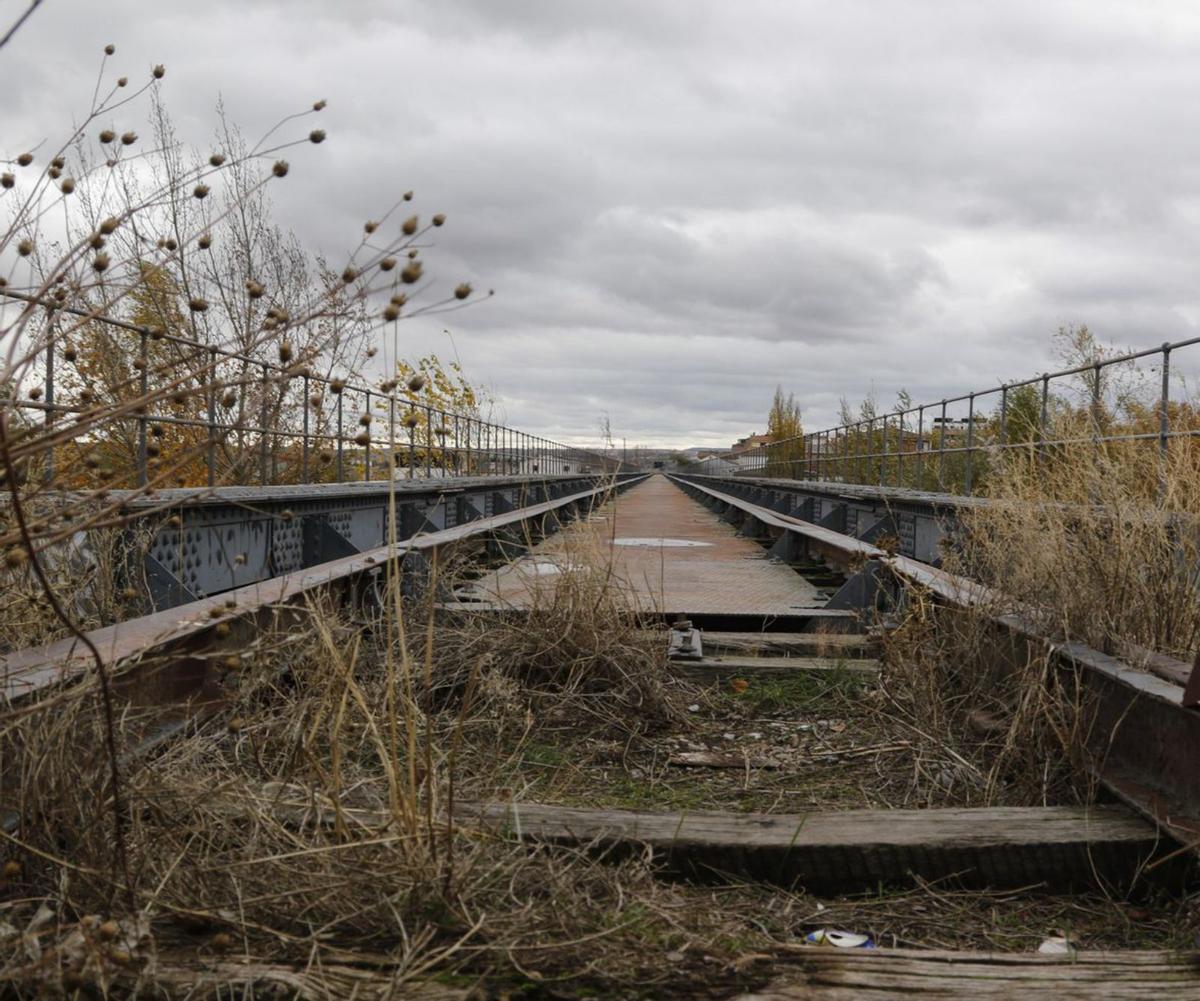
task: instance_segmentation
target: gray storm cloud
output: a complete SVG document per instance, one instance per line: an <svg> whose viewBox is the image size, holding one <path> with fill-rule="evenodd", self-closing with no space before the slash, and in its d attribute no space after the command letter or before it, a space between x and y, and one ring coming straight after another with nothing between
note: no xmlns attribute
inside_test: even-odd
<svg viewBox="0 0 1200 1001"><path fill-rule="evenodd" d="M919 401L1034 373L1050 364L1050 335L1061 323L1086 322L1104 338L1136 347L1194 334L1200 310L1194 279L1200 211L1200 19L1190 3L745 2L441 0L437 3L236 2L195 5L47 0L14 45L1 53L10 86L5 141L27 145L61 133L83 112L102 45L112 40L122 72L168 63L163 95L185 138L205 146L213 134L217 98L250 135L323 96L330 142L301 158L275 198L279 220L308 247L335 260L355 244L363 222L412 187L422 211L449 214L430 265L449 285L464 277L497 295L477 308L402 328L404 352L457 354L471 376L493 387L508 420L549 435L593 439L602 410L629 443L722 444L761 425L776 382L797 393L810 429L834 422L839 397L860 398L872 388L885 403L903 386Z"/></svg>

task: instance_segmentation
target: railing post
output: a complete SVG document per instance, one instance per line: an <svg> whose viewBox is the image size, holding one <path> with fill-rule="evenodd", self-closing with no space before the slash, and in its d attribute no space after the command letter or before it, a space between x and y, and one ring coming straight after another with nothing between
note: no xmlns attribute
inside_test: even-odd
<svg viewBox="0 0 1200 1001"><path fill-rule="evenodd" d="M1048 417L1048 402L1050 377L1048 373L1042 373L1042 389L1040 405L1039 432L1039 455L1044 458L1045 452Z"/></svg>
<svg viewBox="0 0 1200 1001"><path fill-rule="evenodd" d="M369 482L371 477L371 425L368 423L363 427L366 434L366 442L364 446L364 482ZM369 420L373 418L371 411L371 394L369 390L365 390L365 415Z"/></svg>
<svg viewBox="0 0 1200 1001"><path fill-rule="evenodd" d="M425 474L427 480L432 478L432 442L433 436L432 413L431 408L425 404L426 428L425 459Z"/></svg>
<svg viewBox="0 0 1200 1001"><path fill-rule="evenodd" d="M865 422L860 420L854 425L855 435L855 464L854 482L859 483L863 482L864 476L863 467L862 426Z"/></svg>
<svg viewBox="0 0 1200 1001"><path fill-rule="evenodd" d="M208 389L208 439L206 452L207 482L209 487L213 487L215 483L215 456L217 431L216 420L216 394L215 389L217 366L217 353L215 349L210 349L210 366L209 377L206 384Z"/></svg>
<svg viewBox="0 0 1200 1001"><path fill-rule="evenodd" d="M302 408L302 468L301 483L309 483L310 439L310 376L306 370L302 376L303 403Z"/></svg>
<svg viewBox="0 0 1200 1001"><path fill-rule="evenodd" d="M1169 420L1169 389L1171 345L1164 342L1162 349L1161 391L1159 409L1159 489L1160 501L1165 500L1168 487L1168 464L1170 429Z"/></svg>
<svg viewBox="0 0 1200 1001"><path fill-rule="evenodd" d="M947 401L944 399L941 403L941 412L939 446L939 455L938 478L939 490L945 491L945 441L946 435Z"/></svg>
<svg viewBox="0 0 1200 1001"><path fill-rule="evenodd" d="M974 408L975 392L970 392L969 397L969 405L966 450L966 463L964 477L964 493L972 494L973 449L974 433Z"/></svg>
<svg viewBox="0 0 1200 1001"><path fill-rule="evenodd" d="M903 464L904 442L904 412L900 411L897 415L898 419L898 441L896 471L896 486L903 486Z"/></svg>
<svg viewBox="0 0 1200 1001"><path fill-rule="evenodd" d="M1001 404L999 434L999 444L1002 450L1007 446L1007 412L1008 384L1003 384L1001 388Z"/></svg>
<svg viewBox="0 0 1200 1001"><path fill-rule="evenodd" d="M279 397L274 428L268 442L270 454L270 483L279 483L279 453L281 433L281 420L285 403L284 397L290 385L290 381L286 379L282 371L278 379L279 391Z"/></svg>
<svg viewBox="0 0 1200 1001"><path fill-rule="evenodd" d="M866 423L865 435L866 439L866 450L864 456L866 465L863 476L858 482L865 484L876 480L875 463L877 457L874 440L874 418L870 418Z"/></svg>
<svg viewBox="0 0 1200 1001"><path fill-rule="evenodd" d="M918 424L916 446L916 489L924 489L923 472L924 432L924 404L918 407Z"/></svg>
<svg viewBox="0 0 1200 1001"><path fill-rule="evenodd" d="M868 437L873 458L879 461L872 477L878 485L882 485L884 480L884 463L886 455L886 415L884 419L884 429L882 447L882 451L876 451L876 446L874 440L874 416L870 420L868 426Z"/></svg>
<svg viewBox="0 0 1200 1001"><path fill-rule="evenodd" d="M139 335L139 359L140 363L139 384L139 391L142 402L138 409L137 460L137 485L144 488L148 482L148 444L147 439L148 425L145 400L148 393L148 371L149 367L148 334L143 329Z"/></svg>
<svg viewBox="0 0 1200 1001"><path fill-rule="evenodd" d="M48 439L55 420L55 385L54 381L55 369L55 348L53 322L53 316L49 327L46 351L46 369L44 383L44 391L46 407L44 414L44 423ZM52 483L54 476L54 450L52 444L47 450L44 477L46 484Z"/></svg>
<svg viewBox="0 0 1200 1001"><path fill-rule="evenodd" d="M265 486L268 480L267 473L267 433L268 405L267 401L268 385L268 366L264 363L262 367L260 419L260 454L259 458L260 470L260 483Z"/></svg>
<svg viewBox="0 0 1200 1001"><path fill-rule="evenodd" d="M343 429L344 405L343 401L344 390L335 394L337 398L336 431L337 442L336 465L336 481L339 483L343 482L344 472L344 454Z"/></svg>

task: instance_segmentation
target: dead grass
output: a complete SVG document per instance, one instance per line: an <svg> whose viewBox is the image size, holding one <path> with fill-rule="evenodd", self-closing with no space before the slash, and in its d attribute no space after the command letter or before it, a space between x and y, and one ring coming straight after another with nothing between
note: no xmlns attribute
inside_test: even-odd
<svg viewBox="0 0 1200 1001"><path fill-rule="evenodd" d="M146 526L136 524L123 528L96 528L45 548L39 557L59 601L81 629L91 629L143 613L147 610L145 581L132 568L137 566L150 532ZM14 568L0 564L0 655L60 639L70 632L52 610L41 584L25 567ZM4 512L0 510L0 527L6 522Z"/></svg>
<svg viewBox="0 0 1200 1001"><path fill-rule="evenodd" d="M439 687L461 688L473 671L479 671L478 709L506 723L541 729L565 723L587 732L636 733L660 728L680 715L668 692L673 685L666 666L665 641L640 627L632 594L615 575L611 554L589 532L566 529L554 539L553 556L517 562L527 575L528 608L509 614L464 612L440 618L430 638L430 650Z"/></svg>
<svg viewBox="0 0 1200 1001"><path fill-rule="evenodd" d="M878 692L839 676L700 688L671 678L660 637L641 630L606 567L577 551L532 613L519 617L435 615L436 585L403 602L398 581L389 582L369 616L314 604L262 631L235 656L218 656L219 698L169 739L152 739L168 716L136 696L119 718L133 905L114 866L101 716L90 682L3 723L0 747L13 832L4 836L8 875L0 916L1 980L17 996L72 989L213 998L238 990L265 996L463 996L722 997L763 984L795 955L807 930L837 926L868 932L881 944L1027 951L1062 929L1086 948L1187 947L1199 921L1191 900L1054 896L1037 887L1008 893L967 893L942 884L834 899L756 885L698 886L662 879L653 857L606 858L591 849L532 848L503 834L447 822L454 803L470 798L521 798L683 810L705 807L786 811L822 806L903 806L1050 801L1064 794L1053 782L1019 777L1058 764L1053 741L1027 747L1014 727L979 738L965 722L984 688L953 672L929 609L912 616L897 641L942 655L931 676L890 666ZM672 767L664 760L688 744L786 757L786 769L712 773ZM154 675L178 668L169 662L142 665L145 680L128 691L152 693ZM1011 692L993 692L999 713L1022 688L1014 679Z"/></svg>
<svg viewBox="0 0 1200 1001"><path fill-rule="evenodd" d="M1082 443L1039 452L1035 449L1006 452L989 486L994 505L964 514L961 541L948 555L948 567L1002 592L1008 601L1053 634L1117 655L1130 643L1190 660L1200 640L1200 597L1196 589L1196 568L1200 563L1200 470L1190 439L1174 442L1166 455L1142 442L1096 445Z"/></svg>
<svg viewBox="0 0 1200 1001"><path fill-rule="evenodd" d="M990 619L990 605L964 610L937 605L913 593L904 621L885 638L885 663L877 709L908 734L924 764L920 777L926 805L1009 806L1059 805L1091 802L1097 792L1083 753L1090 718L1079 680L1072 672L1052 664L1045 653L1014 641Z"/></svg>
<svg viewBox="0 0 1200 1001"><path fill-rule="evenodd" d="M7 952L6 983L34 990L143 981L147 989L180 984L177 971L160 983L154 979L158 953L191 956L199 973L212 958L240 956L302 973L326 963L377 964L393 987L438 976L607 985L657 981L644 947L655 936L670 940L673 918L647 859L611 864L567 852L538 852L502 836L450 824L456 778L470 770L481 788L496 789L505 761L464 750L463 735L506 708L499 693L517 693L527 713L576 713L584 724L642 730L668 717L662 665L598 577L583 573L528 625L496 631L492 647L459 623L447 633L423 617L430 609L401 604L398 580L387 589L382 613L356 622L331 607L313 605L261 634L235 657L219 656L219 696L169 741L152 739L171 711L133 707L175 663L143 664L118 722L131 887L113 858L109 780L95 689L88 683L6 720L0 739L12 833L6 836L9 867L0 938ZM725 920L716 918L692 932L717 937Z"/></svg>
<svg viewBox="0 0 1200 1001"><path fill-rule="evenodd" d="M975 786L975 803L1086 803L1096 794L1083 748L1090 737L1091 710L1073 673L1050 659L1043 644L1025 643L993 624L997 616L1016 616L1039 634L1058 641L1075 641L1134 662L1147 649L1190 661L1200 638L1200 602L1195 569L1200 563L1200 472L1189 440L1176 441L1164 456L1154 443L1095 444L1083 439L1072 445L1006 451L993 458L988 479L992 504L964 510L943 561L946 568L981 584L979 604L965 610L936 605L912 594L900 627L888 636L884 690L895 714L926 734L930 743L958 748L965 761L960 773Z"/></svg>

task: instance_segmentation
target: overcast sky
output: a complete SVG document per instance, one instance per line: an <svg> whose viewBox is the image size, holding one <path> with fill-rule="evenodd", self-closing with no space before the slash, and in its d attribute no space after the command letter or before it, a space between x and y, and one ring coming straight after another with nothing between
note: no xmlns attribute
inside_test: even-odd
<svg viewBox="0 0 1200 1001"><path fill-rule="evenodd" d="M162 91L185 136L207 145L217 97L250 136L322 96L329 141L293 157L293 173L275 196L279 221L336 261L357 243L362 224L411 187L423 211L449 215L427 264L450 288L462 277L497 293L489 302L438 321L401 326L409 352L457 355L472 378L491 387L511 423L558 438L593 439L605 410L618 440L676 445L722 443L761 427L776 383L796 393L810 431L834 423L839 395L856 401L872 389L885 406L902 386L919 402L1036 373L1051 363L1050 335L1060 324L1085 322L1106 339L1137 348L1195 334L1200 314L1200 3L902 0L724 0L299 0L177 3L172 0L47 0L2 58L8 99L5 140L22 147L59 135L86 106L103 44L117 44L116 69L137 78L158 61L168 65ZM27 3L0 0L7 24Z"/></svg>

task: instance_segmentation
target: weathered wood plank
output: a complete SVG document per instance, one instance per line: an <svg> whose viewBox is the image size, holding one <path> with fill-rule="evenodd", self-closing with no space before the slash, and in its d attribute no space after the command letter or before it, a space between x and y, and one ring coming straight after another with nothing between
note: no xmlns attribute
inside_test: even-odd
<svg viewBox="0 0 1200 1001"><path fill-rule="evenodd" d="M859 951L816 947L795 952L795 966L760 991L741 995L737 1001L870 1001L912 996L926 998L969 998L1074 1001L1105 998L1126 1001L1161 1001L1165 999L1200 999L1200 954L1156 951L1080 952L1073 956L929 951L886 949Z"/></svg>
<svg viewBox="0 0 1200 1001"><path fill-rule="evenodd" d="M473 990L410 979L403 969L395 965L388 966L384 957L365 956L366 962L355 964L322 962L318 964L252 960L202 958L172 955L156 957L153 966L153 980L158 996L183 996L191 998L254 997L282 997L312 1001L341 997L370 1001L390 1001L399 997L416 1001L464 1001L481 995ZM145 991L146 975L121 971L115 979L115 986L136 995ZM29 987L28 981L18 981L12 986Z"/></svg>
<svg viewBox="0 0 1200 1001"><path fill-rule="evenodd" d="M765 622L791 627L795 629L811 627L813 631L807 634L815 639L846 634L859 625L861 617L857 610L814 607L798 609L788 614L735 611L727 613L714 611L686 613L686 617L700 624L718 619L731 625L721 625L721 631L730 633L743 632L747 635L770 635L751 630ZM437 603L435 607L438 611L450 614L479 614L518 617L538 610L499 602L490 599L470 600L464 595L457 595L453 598ZM642 609L635 612L638 619L646 623L658 621L669 623L675 621L682 613ZM779 636L794 636L807 635L798 632L779 632ZM715 626L704 629L706 637L717 630ZM843 632L822 632L826 629L843 630Z"/></svg>
<svg viewBox="0 0 1200 1001"><path fill-rule="evenodd" d="M834 892L909 882L914 875L927 879L952 878L967 886L1022 886L1041 882L1058 887L1088 885L1098 877L1111 885L1132 878L1146 859L1173 849L1150 825L1122 806L1022 808L1004 807L964 809L814 811L804 814L762 814L695 811L686 813L593 809L531 803L459 804L454 815L458 825L478 824L533 841L595 846L618 853L650 847L670 867L684 875L709 879L729 875ZM297 826L343 824L376 832L388 829L393 819L388 811L337 804L315 789L268 782L260 787L228 791L216 800L234 817L265 808L283 822Z"/></svg>
<svg viewBox="0 0 1200 1001"><path fill-rule="evenodd" d="M689 877L712 878L724 874L823 891L847 891L909 881L915 875L925 879L952 878L971 886L1018 886L1042 882L1056 886L1089 885L1098 875L1112 883L1132 879L1142 862L1160 851L1160 840L1153 827L1120 806L915 810L858 810L782 815L707 812L667 813L576 808L523 803L465 806L457 816L461 823L474 819L527 839L567 844L594 844L611 850L651 848L673 869Z"/></svg>
<svg viewBox="0 0 1200 1001"><path fill-rule="evenodd" d="M694 661L682 660L672 661L670 665L674 673L695 681L709 683L738 678L787 678L805 674L820 675L834 675L839 673L867 680L878 678L880 661L872 659L844 659L801 657L727 657L721 656Z"/></svg>
<svg viewBox="0 0 1200 1001"><path fill-rule="evenodd" d="M701 635L705 651L740 654L784 653L817 656L828 656L835 655L848 656L865 653L875 645L871 637L861 634L821 633L779 633L706 631Z"/></svg>

